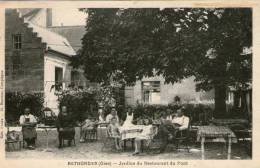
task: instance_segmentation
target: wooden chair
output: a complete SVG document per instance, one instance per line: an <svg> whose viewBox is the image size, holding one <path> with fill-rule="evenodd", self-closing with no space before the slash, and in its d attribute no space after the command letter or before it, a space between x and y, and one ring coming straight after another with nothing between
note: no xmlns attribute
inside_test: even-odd
<svg viewBox="0 0 260 168"><path fill-rule="evenodd" d="M86 130L86 132L84 136L84 139L88 141L97 141L98 137L97 136L97 125L95 125L93 129L89 130Z"/></svg>
<svg viewBox="0 0 260 168"><path fill-rule="evenodd" d="M188 129L182 130L177 131L173 139L173 143L174 142L176 146L176 150L179 151L179 149L186 149L189 153L190 151L189 145L190 141L190 123L192 122L189 122ZM186 146L184 148L180 148L180 144L182 143Z"/></svg>
<svg viewBox="0 0 260 168"><path fill-rule="evenodd" d="M73 146L76 146L75 140L75 136L73 139L67 139L63 137L62 140L62 144L61 144L63 148L65 143L63 142L66 140L71 140L73 143L72 142Z"/></svg>
<svg viewBox="0 0 260 168"><path fill-rule="evenodd" d="M64 146L65 142L64 144L65 140L69 141L70 139L74 147L75 145L76 147L75 138L75 133L72 139L65 136L62 136L61 144L62 142L61 146L64 147ZM58 130L58 132L59 132L59 131Z"/></svg>
<svg viewBox="0 0 260 168"><path fill-rule="evenodd" d="M19 134L15 131L9 131L9 127L8 129L7 133L7 137L5 141L6 149L6 151L10 151L21 150L22 146L22 140L20 140L20 138ZM13 135L11 138L11 134Z"/></svg>
<svg viewBox="0 0 260 168"><path fill-rule="evenodd" d="M115 149L115 141L114 137L112 137L107 127L106 134L106 138L103 139L103 145L101 151L104 151L106 149L111 149L111 150Z"/></svg>

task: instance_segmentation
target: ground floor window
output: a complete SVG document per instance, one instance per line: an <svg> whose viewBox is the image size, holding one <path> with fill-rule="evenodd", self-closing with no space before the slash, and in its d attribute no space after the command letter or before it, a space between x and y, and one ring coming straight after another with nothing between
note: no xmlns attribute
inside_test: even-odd
<svg viewBox="0 0 260 168"><path fill-rule="evenodd" d="M63 74L63 68L59 67L55 67L55 90L60 90L62 88Z"/></svg>

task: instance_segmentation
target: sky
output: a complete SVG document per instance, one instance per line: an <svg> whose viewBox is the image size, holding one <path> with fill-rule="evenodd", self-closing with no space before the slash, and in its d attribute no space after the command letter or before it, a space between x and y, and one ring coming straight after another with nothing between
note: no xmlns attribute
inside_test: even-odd
<svg viewBox="0 0 260 168"><path fill-rule="evenodd" d="M53 26L59 26L63 25L63 26L80 25L85 25L86 17L86 13L80 11L76 8L52 8L53 22Z"/></svg>

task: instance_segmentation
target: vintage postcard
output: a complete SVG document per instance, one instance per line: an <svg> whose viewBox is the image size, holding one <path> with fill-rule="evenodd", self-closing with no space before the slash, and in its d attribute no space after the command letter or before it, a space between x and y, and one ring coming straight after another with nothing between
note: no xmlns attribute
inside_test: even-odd
<svg viewBox="0 0 260 168"><path fill-rule="evenodd" d="M260 164L259 139L260 126L259 103L260 98L259 63L259 32L260 4L256 1L205 1L10 1L0 2L0 68L0 163L1 167L100 167L208 167L212 168L233 166L258 168Z"/></svg>

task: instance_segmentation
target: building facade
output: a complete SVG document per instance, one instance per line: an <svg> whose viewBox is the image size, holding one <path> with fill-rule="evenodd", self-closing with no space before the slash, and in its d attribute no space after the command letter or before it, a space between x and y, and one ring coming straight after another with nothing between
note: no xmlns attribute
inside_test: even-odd
<svg viewBox="0 0 260 168"><path fill-rule="evenodd" d="M203 102L207 101L212 101L214 98L214 91L206 92L200 91L202 92L197 92L195 87L196 83L194 81L194 77L187 78L182 80L180 83L170 84L165 84L165 82L164 78L160 76L156 76L156 77L147 78L143 78L142 80L135 82L137 83L133 86L127 87L125 88L125 92L126 104L131 105L135 105L136 103L153 104L168 104L173 103L176 96L180 97L180 98L183 103L194 102L200 103Z"/></svg>
<svg viewBox="0 0 260 168"><path fill-rule="evenodd" d="M42 93L44 97L44 106L52 108L56 112L58 113L58 106L57 97L55 94L55 89L54 85L61 84L63 89L67 87L71 84L73 79L79 80L77 77L79 72L70 66L71 59L76 53L66 38L54 32L47 29L46 26L50 25L50 21L48 21L50 11L47 9L6 9L5 48L6 88L6 92L38 93ZM82 80L84 84L84 79L82 79Z"/></svg>

